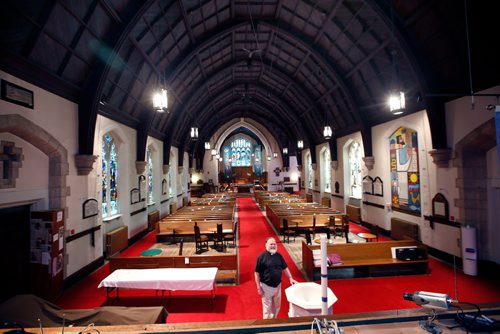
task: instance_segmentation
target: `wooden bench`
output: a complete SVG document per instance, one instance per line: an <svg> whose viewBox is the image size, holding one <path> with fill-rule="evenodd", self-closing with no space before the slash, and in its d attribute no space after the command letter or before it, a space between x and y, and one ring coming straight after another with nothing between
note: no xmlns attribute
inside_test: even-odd
<svg viewBox="0 0 500 334"><path fill-rule="evenodd" d="M117 269L134 269L157 268L194 268L217 267L218 271L216 278L216 282L223 283L233 282L235 284L239 285L239 276L237 258L237 254L219 254L221 255L205 256L154 256L150 257L136 256L114 256L109 259L110 273Z"/></svg>
<svg viewBox="0 0 500 334"><path fill-rule="evenodd" d="M342 260L342 264L331 265L328 269L328 274L329 278L341 278L381 276L395 276L409 274L427 274L429 269L428 264L427 251L425 246L417 241L411 240L365 243L339 244L327 245L327 254L338 254ZM302 254L303 268L308 280L318 280L321 272L320 267L316 267L314 264L313 250L320 249L320 245L308 245L302 241ZM415 246L422 250L424 255L422 259L412 260L406 261L392 258L391 247L408 247Z"/></svg>

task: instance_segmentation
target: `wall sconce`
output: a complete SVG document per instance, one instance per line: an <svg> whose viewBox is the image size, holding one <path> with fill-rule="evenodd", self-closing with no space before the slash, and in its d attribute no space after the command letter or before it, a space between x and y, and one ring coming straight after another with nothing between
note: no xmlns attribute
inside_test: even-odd
<svg viewBox="0 0 500 334"><path fill-rule="evenodd" d="M277 152L273 152L273 157L276 159L278 157L278 153Z"/></svg>
<svg viewBox="0 0 500 334"><path fill-rule="evenodd" d="M212 149L211 152L211 156L216 156L217 153L215 149Z"/></svg>
<svg viewBox="0 0 500 334"><path fill-rule="evenodd" d="M210 150L211 146L210 147L210 142L205 142L204 144L205 150Z"/></svg>
<svg viewBox="0 0 500 334"><path fill-rule="evenodd" d="M405 109L405 96L404 92L400 91L399 93L391 94L388 101L390 112L394 115L398 115L403 113Z"/></svg>
<svg viewBox="0 0 500 334"><path fill-rule="evenodd" d="M198 139L198 128L196 127L191 127L191 131L190 133L191 139L195 139L194 140Z"/></svg>
<svg viewBox="0 0 500 334"><path fill-rule="evenodd" d="M303 149L304 145L303 140L299 140L297 144L297 146L299 149Z"/></svg>
<svg viewBox="0 0 500 334"><path fill-rule="evenodd" d="M283 154L286 155L288 154L288 149L289 148L285 147L283 149Z"/></svg>
<svg viewBox="0 0 500 334"><path fill-rule="evenodd" d="M268 161L271 161L271 156L268 155L267 158Z"/></svg>
<svg viewBox="0 0 500 334"><path fill-rule="evenodd" d="M220 154L216 154L215 157L218 161L220 158Z"/></svg>
<svg viewBox="0 0 500 334"><path fill-rule="evenodd" d="M330 126L326 125L324 128L323 133L324 138L327 140L328 140L332 137L333 131L332 133L332 128Z"/></svg>

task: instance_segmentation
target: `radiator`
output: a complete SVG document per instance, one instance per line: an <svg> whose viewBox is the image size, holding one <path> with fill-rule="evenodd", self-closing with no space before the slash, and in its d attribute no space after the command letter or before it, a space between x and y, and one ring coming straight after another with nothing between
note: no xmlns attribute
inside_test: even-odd
<svg viewBox="0 0 500 334"><path fill-rule="evenodd" d="M327 207L331 207L331 201L329 197L322 197L321 202L321 204L327 206Z"/></svg>
<svg viewBox="0 0 500 334"><path fill-rule="evenodd" d="M391 218L391 238L397 240L406 240L408 239L419 240L419 228L418 224L406 221L401 219L395 218Z"/></svg>
<svg viewBox="0 0 500 334"><path fill-rule="evenodd" d="M174 202L170 204L169 207L169 213L171 214L176 212L177 210L177 206L175 202Z"/></svg>
<svg viewBox="0 0 500 334"><path fill-rule="evenodd" d="M149 230L156 230L158 221L159 221L160 215L158 210L155 210L155 211L148 213L148 226Z"/></svg>
<svg viewBox="0 0 500 334"><path fill-rule="evenodd" d="M346 204L346 213L350 221L357 223L361 223L361 214L360 207L348 204L347 206Z"/></svg>
<svg viewBox="0 0 500 334"><path fill-rule="evenodd" d="M128 226L122 226L106 234L106 252L109 257L128 247Z"/></svg>

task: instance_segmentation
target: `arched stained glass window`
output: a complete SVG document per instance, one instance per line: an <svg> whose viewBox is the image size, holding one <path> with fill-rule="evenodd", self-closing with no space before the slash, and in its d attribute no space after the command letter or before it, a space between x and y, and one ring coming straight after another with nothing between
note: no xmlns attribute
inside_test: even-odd
<svg viewBox="0 0 500 334"><path fill-rule="evenodd" d="M233 141L230 145L231 149L231 166L252 166L252 145L250 141L246 139L242 138L238 138Z"/></svg>
<svg viewBox="0 0 500 334"><path fill-rule="evenodd" d="M148 185L148 203L153 203L154 201L154 193L153 188L154 172L153 155L153 151L150 146L147 149L147 167L148 179L147 177Z"/></svg>
<svg viewBox="0 0 500 334"><path fill-rule="evenodd" d="M362 197L362 186L361 167L361 163L362 159L360 146L358 142L354 141L348 146L349 175L350 179L349 181L351 193L350 194L351 197L359 199Z"/></svg>
<svg viewBox="0 0 500 334"><path fill-rule="evenodd" d="M310 189L312 189L313 185L313 180L312 182L313 176L312 161L311 154L307 154L306 158L307 164L307 169L308 187Z"/></svg>
<svg viewBox="0 0 500 334"><path fill-rule="evenodd" d="M172 175L172 167L170 167L168 173L168 181L169 193L169 197L171 197L173 196L173 192Z"/></svg>
<svg viewBox="0 0 500 334"><path fill-rule="evenodd" d="M330 164L331 166L331 160L330 151L329 149L325 149L322 153L322 160L323 172L324 188L324 192L331 192L331 169Z"/></svg>
<svg viewBox="0 0 500 334"><path fill-rule="evenodd" d="M117 183L118 173L117 150L116 143L112 135L107 133L103 136L102 145L102 217L108 217L118 213L118 181Z"/></svg>

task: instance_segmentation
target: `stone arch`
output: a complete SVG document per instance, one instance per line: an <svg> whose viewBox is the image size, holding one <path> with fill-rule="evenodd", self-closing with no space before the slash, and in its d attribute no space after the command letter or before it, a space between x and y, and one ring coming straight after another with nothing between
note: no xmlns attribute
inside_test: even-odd
<svg viewBox="0 0 500 334"><path fill-rule="evenodd" d="M14 114L9 114L5 115L0 115L0 132L8 132L24 140L37 148L48 156L49 160L49 209L64 209L67 218L66 198L70 195L70 187L66 186L67 177L69 173L68 153L66 149L58 140L45 130L31 121L20 115Z"/></svg>
<svg viewBox="0 0 500 334"><path fill-rule="evenodd" d="M485 257L485 253L488 248L491 241L489 237L485 231L487 231L488 217L487 218L488 205L487 178L487 152L497 145L496 138L495 120L493 118L474 129L456 144L454 153L453 166L457 168L457 177L456 184L459 196L454 202L459 211L460 216L464 224L475 226L478 234L477 236L478 244L482 246L479 254L481 259Z"/></svg>

